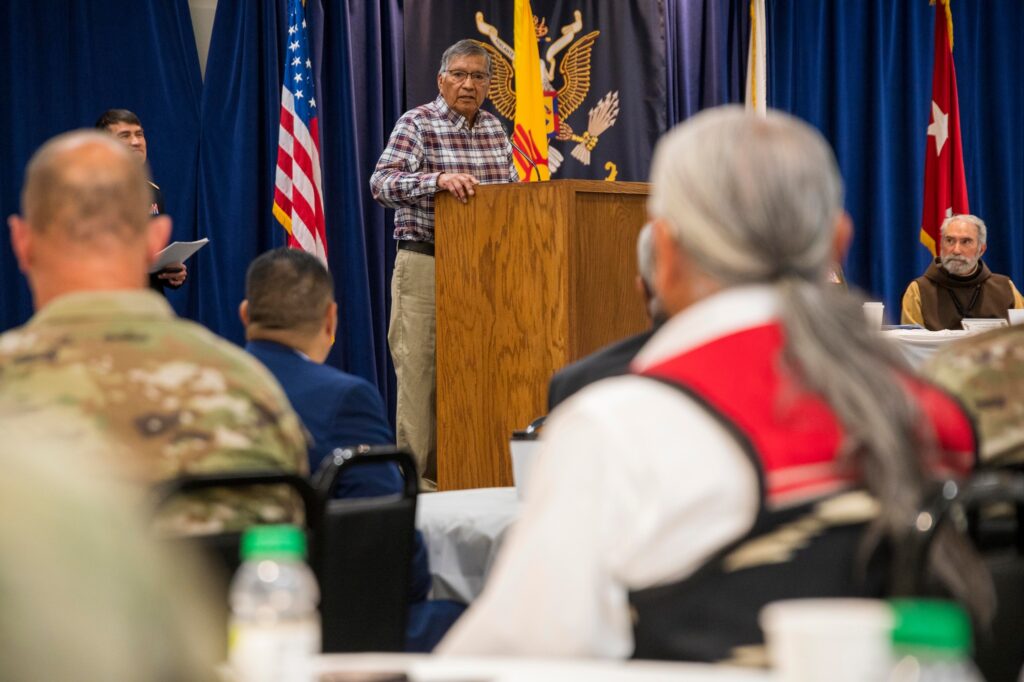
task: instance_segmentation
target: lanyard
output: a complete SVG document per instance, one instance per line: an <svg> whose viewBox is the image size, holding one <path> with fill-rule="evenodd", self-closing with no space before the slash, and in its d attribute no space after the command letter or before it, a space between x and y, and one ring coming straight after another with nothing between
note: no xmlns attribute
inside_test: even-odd
<svg viewBox="0 0 1024 682"><path fill-rule="evenodd" d="M975 305L979 297L982 285L978 284L975 288L968 305L966 309L963 307L955 294L953 289L949 288L946 289L950 296L954 304L961 319L966 318Z"/></svg>

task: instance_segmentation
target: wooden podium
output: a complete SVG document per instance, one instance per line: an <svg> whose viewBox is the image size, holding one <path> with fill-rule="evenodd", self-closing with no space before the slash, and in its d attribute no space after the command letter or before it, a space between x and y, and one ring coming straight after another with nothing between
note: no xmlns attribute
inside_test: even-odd
<svg viewBox="0 0 1024 682"><path fill-rule="evenodd" d="M546 412L548 380L556 370L604 345L647 328L649 321L634 284L636 272L636 237L646 218L647 183L559 180L549 182L480 186L466 205L447 193L437 194L435 234L436 253L438 482L441 489L512 485L508 443L510 434Z"/></svg>

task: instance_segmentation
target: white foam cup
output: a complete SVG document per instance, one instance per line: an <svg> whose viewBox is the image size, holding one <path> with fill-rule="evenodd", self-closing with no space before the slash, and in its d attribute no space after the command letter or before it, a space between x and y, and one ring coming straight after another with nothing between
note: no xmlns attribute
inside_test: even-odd
<svg viewBox="0 0 1024 682"><path fill-rule="evenodd" d="M883 321L884 307L884 303L880 302L865 302L862 306L867 323L870 329L881 329Z"/></svg>
<svg viewBox="0 0 1024 682"><path fill-rule="evenodd" d="M803 599L773 602L761 610L760 620L776 679L788 682L869 682L886 680L891 668L891 633L894 620L891 608L885 601L864 599Z"/></svg>
<svg viewBox="0 0 1024 682"><path fill-rule="evenodd" d="M527 435L525 431L515 431L509 443L513 475L513 479L518 499L525 499L529 477L540 443L535 434Z"/></svg>

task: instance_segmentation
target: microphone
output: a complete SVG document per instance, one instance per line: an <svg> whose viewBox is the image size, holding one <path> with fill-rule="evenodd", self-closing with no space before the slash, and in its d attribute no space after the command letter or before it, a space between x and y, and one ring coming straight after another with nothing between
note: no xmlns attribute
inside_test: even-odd
<svg viewBox="0 0 1024 682"><path fill-rule="evenodd" d="M534 172L540 177L539 169L536 163L529 154L526 153L515 141L513 135L507 135L507 138L514 150L527 160L532 167Z"/></svg>

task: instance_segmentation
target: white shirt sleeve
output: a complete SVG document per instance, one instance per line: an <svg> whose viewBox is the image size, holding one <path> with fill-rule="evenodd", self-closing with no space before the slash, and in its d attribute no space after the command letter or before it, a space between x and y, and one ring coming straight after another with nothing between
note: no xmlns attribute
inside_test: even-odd
<svg viewBox="0 0 1024 682"><path fill-rule="evenodd" d="M439 653L470 655L555 655L623 658L633 651L632 627L628 604L628 591L680 579L693 572L713 553L748 530L756 517L758 498L756 473L732 436L702 409L676 389L639 377L619 377L586 388L554 412L544 432L544 444L533 473L523 515L509 535L482 594L439 646Z"/></svg>

